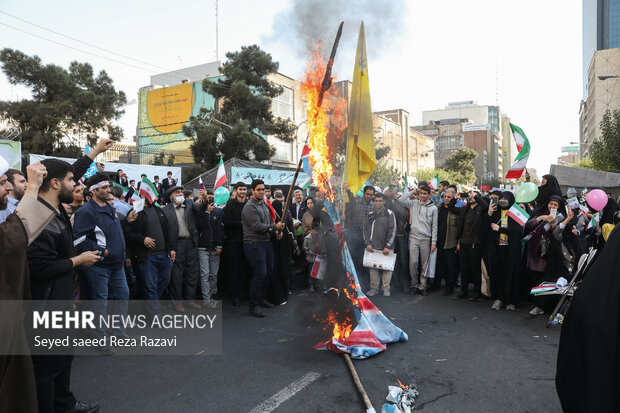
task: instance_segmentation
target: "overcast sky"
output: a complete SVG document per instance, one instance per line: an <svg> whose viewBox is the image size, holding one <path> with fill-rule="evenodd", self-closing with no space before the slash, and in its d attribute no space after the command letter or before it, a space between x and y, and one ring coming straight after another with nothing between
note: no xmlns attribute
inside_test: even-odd
<svg viewBox="0 0 620 413"><path fill-rule="evenodd" d="M219 0L219 57L224 60L226 51L237 51L242 45L258 44L280 62L280 71L287 76L301 78L305 65L303 36L311 38L318 32L330 49L339 21L345 19L345 28L335 66L337 79L351 79L360 18L365 19L372 107L373 111L401 108L411 112L413 124L421 122L421 111L442 108L447 102L473 100L485 105L499 104L504 113L528 135L532 148L529 165L538 169L539 176L547 172L560 154L560 147L578 140L578 112L582 89L581 64L581 0L469 0L427 0L423 1L385 0L333 1ZM0 11L91 44L150 64L139 63L71 40L0 13L0 48L9 47L40 56L44 62L67 66L73 60L92 63L96 71L106 70L118 88L125 92L129 100L136 99L139 87L149 85L150 75L215 60L215 1L108 0L104 2L0 0ZM0 99L15 99L28 96L23 88L10 85L0 74ZM137 105L128 106L121 123L128 138L136 133ZM5 26L14 27L82 50L74 50ZM141 69L90 55L85 51L147 69Z"/></svg>

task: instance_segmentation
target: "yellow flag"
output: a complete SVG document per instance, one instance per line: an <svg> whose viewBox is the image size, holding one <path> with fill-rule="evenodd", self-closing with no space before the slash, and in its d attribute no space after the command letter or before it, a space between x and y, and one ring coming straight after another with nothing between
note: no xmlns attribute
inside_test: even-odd
<svg viewBox="0 0 620 413"><path fill-rule="evenodd" d="M367 56L365 42L364 26L362 21L359 34L352 87L347 142L346 173L346 181L349 188L354 194L362 188L373 172L376 166L376 158L369 87Z"/></svg>

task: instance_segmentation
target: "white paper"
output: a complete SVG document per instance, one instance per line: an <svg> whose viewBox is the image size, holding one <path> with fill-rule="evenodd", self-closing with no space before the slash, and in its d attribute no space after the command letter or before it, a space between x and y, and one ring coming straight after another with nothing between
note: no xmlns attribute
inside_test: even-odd
<svg viewBox="0 0 620 413"><path fill-rule="evenodd" d="M380 269L380 270L393 271L395 267L396 258L396 254L391 250L389 251L388 255L384 255L382 251L376 250L372 252L365 250L363 260L363 265L364 267Z"/></svg>
<svg viewBox="0 0 620 413"><path fill-rule="evenodd" d="M133 202L133 211L137 213L138 213L144 209L145 201L145 199L144 198L140 198L139 200Z"/></svg>

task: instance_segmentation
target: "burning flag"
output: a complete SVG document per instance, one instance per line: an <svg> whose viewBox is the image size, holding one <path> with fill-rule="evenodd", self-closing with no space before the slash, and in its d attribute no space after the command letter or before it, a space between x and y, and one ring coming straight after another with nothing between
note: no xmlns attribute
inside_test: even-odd
<svg viewBox="0 0 620 413"><path fill-rule="evenodd" d="M322 350L331 350L338 353L348 353L352 358L363 359L374 355L386 349L386 344L395 342L408 340L408 335L389 320L362 292L352 259L346 243L344 243L340 253L343 267L345 268L350 285L341 292L352 302L357 325L353 328L352 320L342 322L342 316L338 319L337 314L328 314L327 320L323 320L334 330L331 340L317 344L314 348ZM342 240L342 233L340 229L340 218L332 202L326 199L324 206Z"/></svg>
<svg viewBox="0 0 620 413"><path fill-rule="evenodd" d="M530 145L529 141L524 133L521 128L511 123L510 124L511 130L512 130L515 141L519 150L517 157L515 159L515 163L511 167L509 171L506 176L506 179L516 179L520 178L526 166L529 157L530 149Z"/></svg>
<svg viewBox="0 0 620 413"><path fill-rule="evenodd" d="M352 193L357 193L369 178L375 169L377 163L376 157L369 87L367 54L366 52L364 26L362 21L359 33L352 87L348 128L346 164L346 182Z"/></svg>

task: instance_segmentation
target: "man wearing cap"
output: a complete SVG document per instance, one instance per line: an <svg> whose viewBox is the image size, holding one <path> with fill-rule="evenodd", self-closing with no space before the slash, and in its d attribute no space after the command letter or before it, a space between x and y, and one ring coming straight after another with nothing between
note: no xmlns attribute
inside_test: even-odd
<svg viewBox="0 0 620 413"><path fill-rule="evenodd" d="M109 176L98 172L85 182L91 194L91 200L77 210L74 216L74 225L73 229L74 243L79 253L86 251L99 251L101 260L90 268L80 268L80 285L82 297L87 300L98 300L92 305L97 319L107 313L123 315L127 313L127 301L129 297L129 291L124 270L125 254L125 240L121 223L114 208L108 201L113 200ZM108 333L102 327L93 331L95 338L100 339L106 337ZM112 334L119 337L125 337L124 327L111 329ZM97 348L103 354L109 355L115 351L109 346ZM113 300L108 311L107 299Z"/></svg>
<svg viewBox="0 0 620 413"><path fill-rule="evenodd" d="M193 301L200 276L198 254L198 232L194 214L195 206L191 199L185 199L183 195L183 186L175 185L168 189L166 196L172 201L162 208L167 220L170 246L170 257L172 261L172 268L170 284L170 294L176 311L185 311L183 301L187 301L189 306L196 309L202 307Z"/></svg>
<svg viewBox="0 0 620 413"><path fill-rule="evenodd" d="M37 200L39 189L47 173L45 168L40 162L27 166L28 184L23 197L14 214L8 216L6 222L0 224L0 283L0 305L4 311L6 300L27 300L31 298L27 253L27 246L32 243L54 217L54 213ZM0 395L0 412L37 413L37 402L35 381L31 357L10 355L10 351L19 348L26 348L27 341L22 320L16 317L11 319L5 319L0 336ZM12 187L6 176L9 166L6 160L0 155L0 210L5 210L7 203L7 196Z"/></svg>

